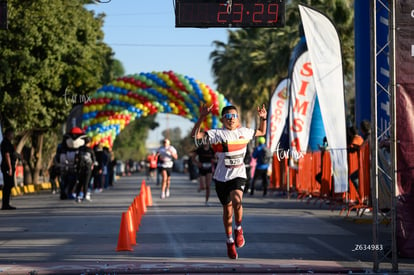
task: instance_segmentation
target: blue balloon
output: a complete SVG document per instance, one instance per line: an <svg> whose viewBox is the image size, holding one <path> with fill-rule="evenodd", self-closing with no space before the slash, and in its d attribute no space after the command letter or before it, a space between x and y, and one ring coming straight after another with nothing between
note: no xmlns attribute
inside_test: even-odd
<svg viewBox="0 0 414 275"><path fill-rule="evenodd" d="M216 116L213 116L212 119L212 128L217 128L218 126L218 120Z"/></svg>

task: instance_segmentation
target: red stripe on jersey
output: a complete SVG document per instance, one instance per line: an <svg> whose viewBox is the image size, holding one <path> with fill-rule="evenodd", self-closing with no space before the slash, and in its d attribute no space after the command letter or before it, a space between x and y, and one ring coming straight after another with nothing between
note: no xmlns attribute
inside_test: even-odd
<svg viewBox="0 0 414 275"><path fill-rule="evenodd" d="M224 142L213 144L212 145L212 149L216 152L232 152L240 150L245 148L247 145L249 141L250 140L245 139L241 139L239 140L233 141L229 143L228 142Z"/></svg>

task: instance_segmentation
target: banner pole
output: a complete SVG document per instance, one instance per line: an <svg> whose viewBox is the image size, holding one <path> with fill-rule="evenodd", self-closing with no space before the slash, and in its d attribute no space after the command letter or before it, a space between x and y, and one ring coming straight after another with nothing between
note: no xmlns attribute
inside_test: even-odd
<svg viewBox="0 0 414 275"><path fill-rule="evenodd" d="M371 25L370 29L371 37L371 98L371 138L370 142L371 158L371 172L370 176L371 194L373 210L373 244L378 246L378 233L379 231L378 218L378 156L377 152L378 148L377 105L377 57L376 16L376 0L370 0L370 15ZM378 251L373 250L373 272L379 272L379 258Z"/></svg>
<svg viewBox="0 0 414 275"><path fill-rule="evenodd" d="M397 244L396 232L397 224L396 220L397 216L396 201L397 170L397 132L396 121L397 123L396 114L396 62L395 50L396 30L396 23L395 16L396 0L389 0L390 8L390 37L391 41L390 46L390 88L391 100L390 104L391 122L391 154L392 158L391 162L392 168L392 185L391 194L392 198L391 213L391 237L392 241L391 245L392 261L392 272L398 272Z"/></svg>

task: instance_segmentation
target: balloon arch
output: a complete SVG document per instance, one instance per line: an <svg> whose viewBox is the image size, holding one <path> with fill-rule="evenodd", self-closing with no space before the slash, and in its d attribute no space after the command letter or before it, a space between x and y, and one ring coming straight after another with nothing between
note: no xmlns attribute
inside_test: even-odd
<svg viewBox="0 0 414 275"><path fill-rule="evenodd" d="M220 126L219 115L219 111L225 106L229 105L229 101L224 96L218 92L213 90L207 85L190 77L181 75L171 71L165 72L159 72L143 73L121 77L111 83L100 88L84 103L83 107L82 126L85 132L92 140L92 146L99 144L111 148L116 137L131 121L141 117L158 113L168 113L181 116L195 122L199 115L199 107L203 104L209 105L214 104L214 108L212 113L206 120L202 126L204 128L214 128Z"/></svg>

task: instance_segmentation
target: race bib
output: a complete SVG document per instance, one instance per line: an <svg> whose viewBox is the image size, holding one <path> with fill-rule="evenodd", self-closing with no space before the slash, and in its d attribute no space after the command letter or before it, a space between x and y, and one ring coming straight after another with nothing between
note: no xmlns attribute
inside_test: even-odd
<svg viewBox="0 0 414 275"><path fill-rule="evenodd" d="M207 169L211 168L212 164L210 163L202 163L202 168Z"/></svg>
<svg viewBox="0 0 414 275"><path fill-rule="evenodd" d="M238 155L228 156L225 156L224 161L225 166L228 167L234 167L241 166L244 162L244 155L242 154Z"/></svg>

